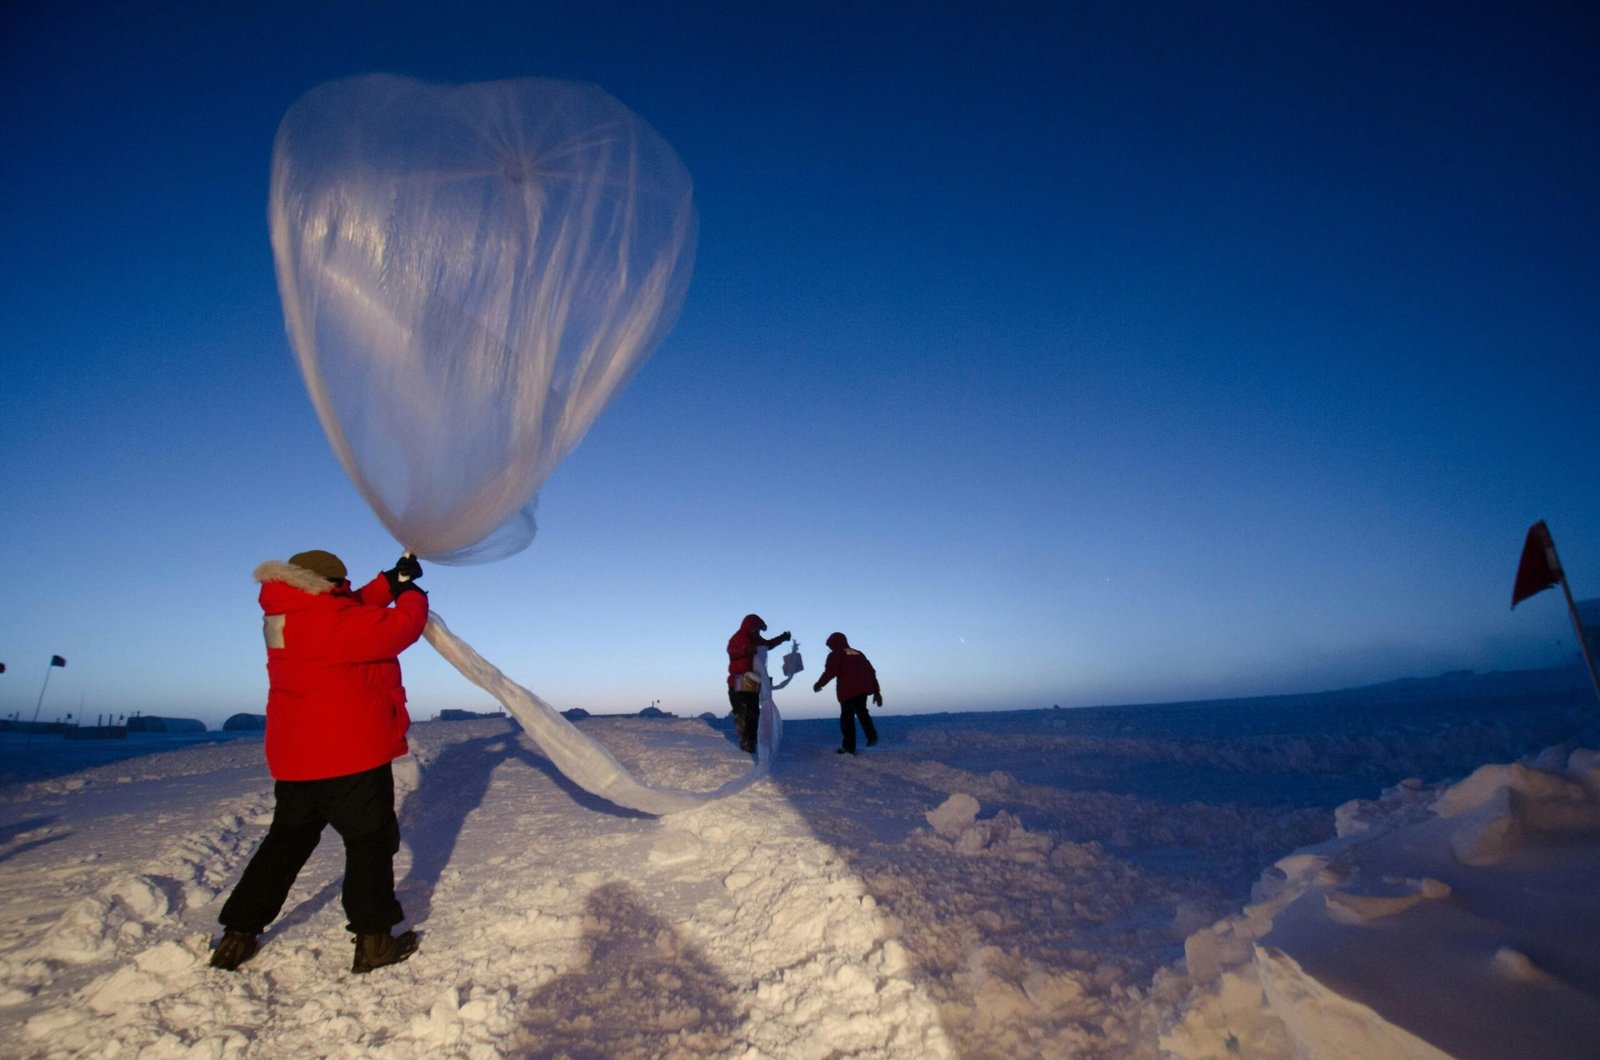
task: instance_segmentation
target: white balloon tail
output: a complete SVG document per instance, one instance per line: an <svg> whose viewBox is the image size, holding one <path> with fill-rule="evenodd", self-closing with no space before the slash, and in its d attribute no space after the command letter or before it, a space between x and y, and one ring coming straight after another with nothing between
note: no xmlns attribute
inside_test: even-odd
<svg viewBox="0 0 1600 1060"><path fill-rule="evenodd" d="M635 777L602 746L583 733L544 700L512 680L454 634L436 613L430 614L424 634L431 645L465 677L495 697L513 715L525 731L564 776L579 787L618 806L657 816L695 808L740 791L769 774L781 736L781 721L769 693L765 694L759 731L757 761L747 774L706 793L650 784Z"/></svg>
<svg viewBox="0 0 1600 1060"><path fill-rule="evenodd" d="M770 769L770 764L781 743L782 733L782 718L772 694L776 687L766 671L765 660L766 650L762 649L758 654L757 671L761 678L760 701L761 708L757 731L757 769Z"/></svg>

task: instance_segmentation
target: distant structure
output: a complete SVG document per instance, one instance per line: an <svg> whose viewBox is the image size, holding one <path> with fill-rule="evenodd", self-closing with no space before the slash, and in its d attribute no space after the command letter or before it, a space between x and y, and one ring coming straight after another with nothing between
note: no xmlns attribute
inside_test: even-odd
<svg viewBox="0 0 1600 1060"><path fill-rule="evenodd" d="M576 721L585 719L590 717L590 713L582 707L575 707L559 712L570 721Z"/></svg>
<svg viewBox="0 0 1600 1060"><path fill-rule="evenodd" d="M95 740L118 739L125 739L127 735L127 729L125 725L96 725L94 726L69 726L64 729L62 734L66 740L80 740L91 739Z"/></svg>
<svg viewBox="0 0 1600 1060"><path fill-rule="evenodd" d="M642 709L637 716L648 718L673 718L675 715L652 705Z"/></svg>
<svg viewBox="0 0 1600 1060"><path fill-rule="evenodd" d="M31 733L37 734L60 733L73 726L60 721L50 722L24 721L14 718L0 719L0 731Z"/></svg>
<svg viewBox="0 0 1600 1060"><path fill-rule="evenodd" d="M445 709L440 711L437 720L442 721L468 721L485 719L502 718L506 716L505 712L477 712L458 709Z"/></svg>
<svg viewBox="0 0 1600 1060"><path fill-rule="evenodd" d="M265 714L241 713L236 713L225 720L222 727L223 731L231 731L235 732L264 731L267 719Z"/></svg>
<svg viewBox="0 0 1600 1060"><path fill-rule="evenodd" d="M164 733L181 733L206 732L207 728L202 721L195 719L136 715L126 719L126 729L131 732Z"/></svg>

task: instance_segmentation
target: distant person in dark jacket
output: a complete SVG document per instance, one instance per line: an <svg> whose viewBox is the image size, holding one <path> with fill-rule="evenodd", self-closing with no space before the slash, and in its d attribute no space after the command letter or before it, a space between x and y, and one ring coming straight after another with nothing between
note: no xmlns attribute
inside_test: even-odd
<svg viewBox="0 0 1600 1060"><path fill-rule="evenodd" d="M258 935L277 917L297 876L319 842L324 827L330 824L343 840L346 861L341 895L349 929L356 937L352 972L362 973L407 959L418 947L417 933L389 934L405 917L395 894L392 863L401 839L394 804L392 760L408 753L406 734L410 723L397 655L420 638L428 616L427 596L415 583L423 569L409 554L357 591L351 588L343 561L329 552L313 550L257 567L270 685L266 711L265 755L274 781L274 816L268 831L220 913L224 934L211 958L211 966L232 971L256 953Z"/></svg>
<svg viewBox="0 0 1600 1060"><path fill-rule="evenodd" d="M819 692L831 680L836 680L836 694L841 707L840 724L842 744L837 753L856 754L856 722L858 718L868 747L877 744L877 734L866 704L869 695L880 708L883 701L875 669L864 654L851 646L843 632L833 632L825 642L830 650L823 672L814 685L814 692Z"/></svg>
<svg viewBox="0 0 1600 1060"><path fill-rule="evenodd" d="M788 630L773 639L760 636L768 626L758 614L748 614L742 621L740 627L727 643L727 652L730 659L728 671L729 699L740 749L747 753L755 753L760 713L760 677L755 673L754 658L758 647L771 648L791 639Z"/></svg>

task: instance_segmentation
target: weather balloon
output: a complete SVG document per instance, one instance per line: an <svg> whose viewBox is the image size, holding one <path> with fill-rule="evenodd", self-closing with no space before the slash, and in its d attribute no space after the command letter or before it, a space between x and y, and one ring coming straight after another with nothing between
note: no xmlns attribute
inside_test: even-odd
<svg viewBox="0 0 1600 1060"><path fill-rule="evenodd" d="M292 345L323 429L348 475L395 538L425 559L478 563L511 555L532 541L536 492L670 328L681 306L692 268L697 228L690 176L673 149L639 117L595 85L535 79L448 86L383 74L325 83L296 102L281 122L273 152L269 215L279 289Z"/></svg>

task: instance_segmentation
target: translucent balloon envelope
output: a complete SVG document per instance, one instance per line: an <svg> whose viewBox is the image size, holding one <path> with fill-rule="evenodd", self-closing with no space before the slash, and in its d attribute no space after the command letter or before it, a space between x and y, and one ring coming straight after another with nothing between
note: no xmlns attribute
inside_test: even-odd
<svg viewBox="0 0 1600 1060"><path fill-rule="evenodd" d="M690 176L672 148L636 115L596 86L536 79L450 86L376 74L322 85L296 102L281 122L274 148L270 200L271 238L288 332L321 423L346 472L396 539L423 557L446 562L483 562L515 553L533 540L536 492L669 329L682 304L692 266L697 232Z"/></svg>

